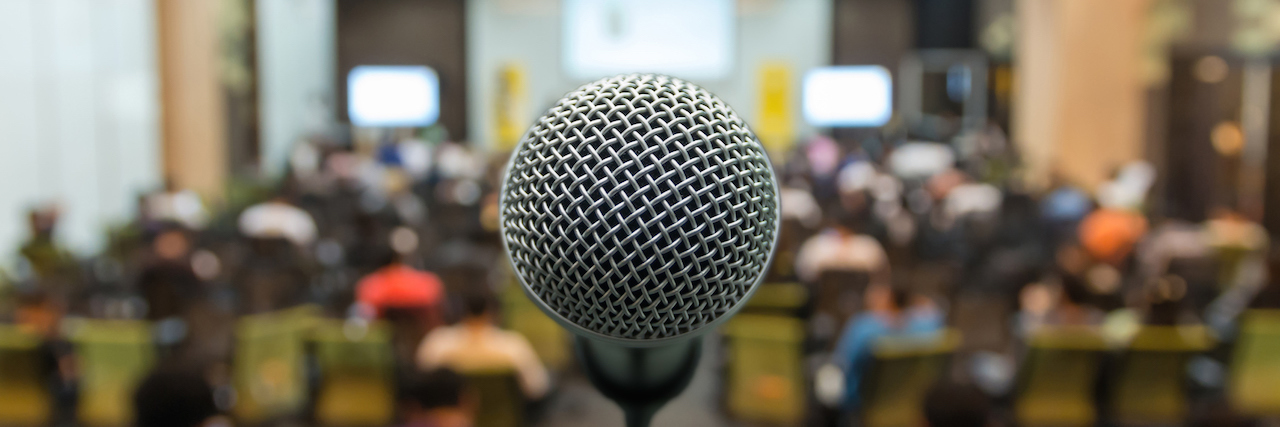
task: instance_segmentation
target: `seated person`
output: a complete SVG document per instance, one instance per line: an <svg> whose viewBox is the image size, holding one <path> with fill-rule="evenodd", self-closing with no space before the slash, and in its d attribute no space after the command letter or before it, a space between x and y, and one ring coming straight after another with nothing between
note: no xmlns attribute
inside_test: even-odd
<svg viewBox="0 0 1280 427"><path fill-rule="evenodd" d="M463 373L499 369L512 369L516 372L522 390L526 398L535 400L543 396L549 388L549 375L526 338L516 333L502 330L494 325L494 305L487 295L469 295L465 302L465 316L457 325L437 328L428 334L418 349L417 362L419 369L425 371L445 366Z"/></svg>
<svg viewBox="0 0 1280 427"><path fill-rule="evenodd" d="M475 408L474 396L466 392L464 379L454 371L447 369L436 369L427 373L418 374L407 380L401 392L402 416L405 422L404 427L471 427L473 423L473 415Z"/></svg>
<svg viewBox="0 0 1280 427"><path fill-rule="evenodd" d="M444 310L445 290L441 278L430 272L417 270L404 262L405 253L388 249L383 256L382 266L359 281L356 290L356 299L359 306L375 317L386 320L392 325L394 353L399 366L413 366L418 346L428 332L444 323Z"/></svg>
<svg viewBox="0 0 1280 427"><path fill-rule="evenodd" d="M1050 312L1045 320L1045 326L1097 326L1102 324L1106 314L1093 303L1093 296L1083 278L1072 275L1062 275L1061 280L1061 291L1055 306Z"/></svg>
<svg viewBox="0 0 1280 427"><path fill-rule="evenodd" d="M229 426L230 424L220 417L214 398L213 389L201 375L192 372L174 371L159 371L145 378L135 391L134 404L137 427L202 427Z"/></svg>
<svg viewBox="0 0 1280 427"><path fill-rule="evenodd" d="M444 298L444 285L438 276L430 272L417 270L403 261L403 254L389 251L384 255L382 266L359 281L356 288L356 300L382 315L389 309L396 308L408 309L427 308L434 312L434 316L439 316L439 308Z"/></svg>
<svg viewBox="0 0 1280 427"><path fill-rule="evenodd" d="M173 222L193 230L202 230L208 223L208 213L200 197L193 191L179 187L173 177L168 177L165 181L163 190L146 196L143 205L144 211L139 213L150 222Z"/></svg>
<svg viewBox="0 0 1280 427"><path fill-rule="evenodd" d="M280 195L268 201L251 206L242 213L237 221L241 233L250 238L267 238L284 237L296 245L304 247L309 245L317 239L317 226L311 215L304 210L289 203L287 197Z"/></svg>
<svg viewBox="0 0 1280 427"><path fill-rule="evenodd" d="M159 233L152 242L152 252L155 259L144 267L138 278L138 285L148 305L147 316L149 320L159 320L180 316L186 312L187 306L194 302L201 290L201 282L193 270L190 258L191 243L187 234L180 228L170 228Z"/></svg>
<svg viewBox="0 0 1280 427"><path fill-rule="evenodd" d="M875 238L858 232L858 228L864 221L865 212L857 215L851 214L842 214L821 232L805 241L799 249L795 259L795 272L802 281L814 283L824 270L849 270L866 272L871 275L873 282L887 283L889 269L888 256L880 243Z"/></svg>
<svg viewBox="0 0 1280 427"><path fill-rule="evenodd" d="M925 334L939 331L943 326L943 320L937 309L930 304L912 304L910 293L903 289L880 284L872 284L866 291L866 312L850 319L844 329L833 355L834 361L845 373L845 400L843 405L846 410L855 409L859 404L858 392L861 376L871 362L875 343L879 339L886 336Z"/></svg>

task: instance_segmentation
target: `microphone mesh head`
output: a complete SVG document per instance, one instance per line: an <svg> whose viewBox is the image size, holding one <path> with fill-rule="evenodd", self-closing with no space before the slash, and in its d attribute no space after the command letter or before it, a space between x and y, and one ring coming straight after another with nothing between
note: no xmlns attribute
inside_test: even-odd
<svg viewBox="0 0 1280 427"><path fill-rule="evenodd" d="M526 134L511 158L503 184L501 207L503 239L516 273L530 295L564 324L606 338L631 342L661 340L689 334L732 314L758 284L770 261L777 234L779 209L776 182L764 149L739 117L725 103L702 88L681 80L659 75L623 75L584 85L558 102Z"/></svg>

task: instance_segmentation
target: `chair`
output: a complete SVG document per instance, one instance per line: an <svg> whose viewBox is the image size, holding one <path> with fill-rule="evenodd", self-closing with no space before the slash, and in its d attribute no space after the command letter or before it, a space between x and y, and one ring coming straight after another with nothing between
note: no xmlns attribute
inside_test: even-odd
<svg viewBox="0 0 1280 427"><path fill-rule="evenodd" d="M1093 425L1098 416L1095 401L1095 388L1102 356L1107 347L1101 335L1095 328L1081 327L1047 328L1034 333L1029 340L1029 350L1019 375L1014 414L1019 426L1078 426Z"/></svg>
<svg viewBox="0 0 1280 427"><path fill-rule="evenodd" d="M525 425L525 400L516 374L513 370L505 369L497 370L483 370L462 372L471 391L477 394L479 398L479 406L476 411L475 427L520 427Z"/></svg>
<svg viewBox="0 0 1280 427"><path fill-rule="evenodd" d="M320 372L320 378L317 389L314 413L316 424L323 426L384 426L393 421L395 405L394 360L391 344L392 333L390 326L383 322L367 323L354 323L337 320L324 320L314 329L315 359Z"/></svg>
<svg viewBox="0 0 1280 427"><path fill-rule="evenodd" d="M42 357L39 336L21 329L13 325L0 325L0 418L5 426L46 426L52 417L53 407L52 397L46 384L47 380L45 376L49 370L42 361Z"/></svg>
<svg viewBox="0 0 1280 427"><path fill-rule="evenodd" d="M921 336L893 336L882 338L874 344L872 361L860 386L862 426L867 427L910 427L923 425L922 408L924 397L930 388L945 374L949 359L961 342L961 334L951 328L938 333Z"/></svg>
<svg viewBox="0 0 1280 427"><path fill-rule="evenodd" d="M308 332L318 319L319 308L312 306L301 306L296 308L242 317L237 323L232 383L238 397L231 412L241 423L252 424L262 423L300 413L307 402L306 353L305 345Z"/></svg>
<svg viewBox="0 0 1280 427"><path fill-rule="evenodd" d="M1119 425L1176 425L1185 420L1188 413L1188 399L1185 382L1187 361L1191 356L1209 349L1214 342L1205 326L1144 326L1131 341L1128 348L1121 357L1115 381L1110 388L1110 414Z"/></svg>
<svg viewBox="0 0 1280 427"><path fill-rule="evenodd" d="M85 426L121 427L131 425L134 416L132 398L136 386L151 370L156 360L156 348L152 339L151 326L148 322L124 320L86 320L75 321L71 336L79 360L80 376L79 399L76 418Z"/></svg>
<svg viewBox="0 0 1280 427"><path fill-rule="evenodd" d="M727 403L730 414L739 420L784 425L797 425L803 420L806 397L806 386L803 357L804 329L803 321L792 317L773 315L743 313L729 320L722 329L728 345L729 359L726 379Z"/></svg>
<svg viewBox="0 0 1280 427"><path fill-rule="evenodd" d="M807 288L798 283L764 283L758 288L753 296L745 303L742 313L793 315L803 309L808 300L809 292Z"/></svg>
<svg viewBox="0 0 1280 427"><path fill-rule="evenodd" d="M1241 317L1239 335L1231 365L1231 371L1227 387L1227 397L1233 409L1243 415L1257 417L1271 417L1280 416L1280 310L1255 310L1247 310Z"/></svg>

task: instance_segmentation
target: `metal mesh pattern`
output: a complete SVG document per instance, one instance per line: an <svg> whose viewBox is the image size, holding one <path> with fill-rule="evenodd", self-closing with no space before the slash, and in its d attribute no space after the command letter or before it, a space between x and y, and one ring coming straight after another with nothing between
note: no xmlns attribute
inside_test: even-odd
<svg viewBox="0 0 1280 427"><path fill-rule="evenodd" d="M505 178L501 209L504 240L516 271L531 294L569 323L604 336L625 340L656 340L688 334L727 314L758 283L773 250L779 209L774 177L763 148L741 119L719 98L692 84L663 75L625 75L596 81L568 94L530 129L514 153Z"/></svg>

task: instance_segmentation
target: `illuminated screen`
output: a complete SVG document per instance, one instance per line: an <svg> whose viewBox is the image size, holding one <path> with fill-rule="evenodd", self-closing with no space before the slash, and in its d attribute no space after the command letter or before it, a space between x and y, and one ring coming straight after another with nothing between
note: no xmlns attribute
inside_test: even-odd
<svg viewBox="0 0 1280 427"><path fill-rule="evenodd" d="M357 66L348 74L348 111L351 122L356 126L373 127L427 126L436 122L439 115L439 86L437 74L428 66Z"/></svg>
<svg viewBox="0 0 1280 427"><path fill-rule="evenodd" d="M734 0L563 0L564 64L568 74L577 78L596 78L624 73L644 72L660 73L688 79L709 79L723 77L729 73L733 66Z"/></svg>
<svg viewBox="0 0 1280 427"><path fill-rule="evenodd" d="M806 74L803 85L803 114L807 122L815 126L828 127L870 127L881 126L889 120L892 112L892 88L891 77L887 69L879 66L838 66L813 69Z"/></svg>

